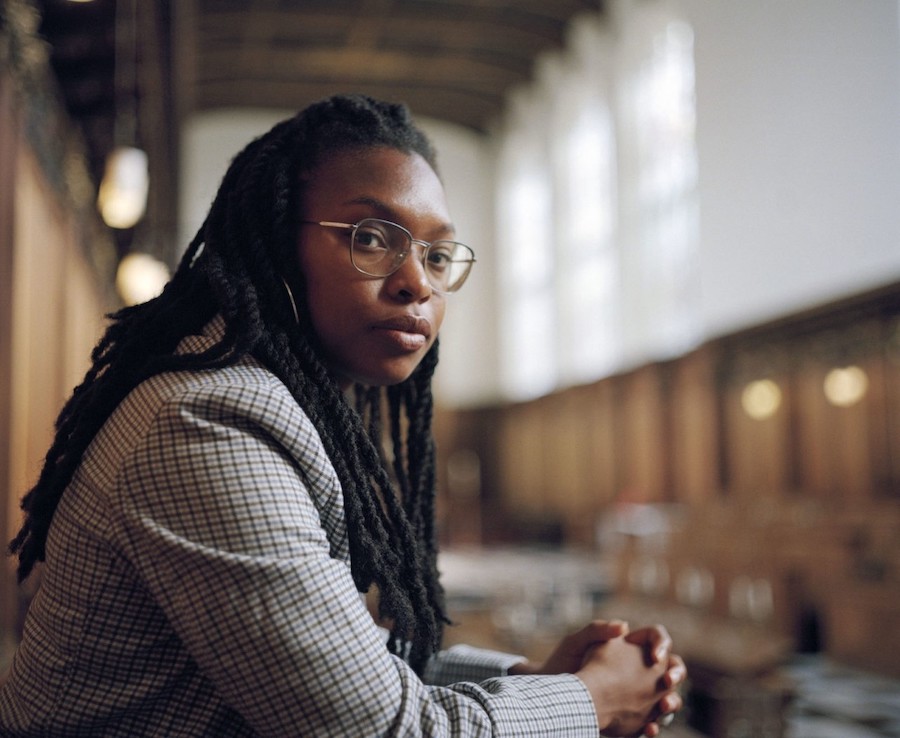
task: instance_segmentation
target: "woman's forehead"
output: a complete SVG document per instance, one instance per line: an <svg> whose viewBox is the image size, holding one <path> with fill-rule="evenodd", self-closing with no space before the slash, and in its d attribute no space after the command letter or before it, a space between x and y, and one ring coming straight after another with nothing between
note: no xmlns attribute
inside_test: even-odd
<svg viewBox="0 0 900 738"><path fill-rule="evenodd" d="M342 152L324 159L305 181L303 202L306 216L332 218L333 214L319 212L324 207L365 210L370 214L382 217L406 214L428 214L450 222L443 186L430 164L419 154L381 147L359 151Z"/></svg>

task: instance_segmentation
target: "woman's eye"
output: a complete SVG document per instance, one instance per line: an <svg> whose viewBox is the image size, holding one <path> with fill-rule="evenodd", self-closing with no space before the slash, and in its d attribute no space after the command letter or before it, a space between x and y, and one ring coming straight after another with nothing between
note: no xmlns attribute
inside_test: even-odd
<svg viewBox="0 0 900 738"><path fill-rule="evenodd" d="M387 240L384 234L376 229L370 228L359 228L355 234L355 244L357 247L369 250L387 250L388 246Z"/></svg>
<svg viewBox="0 0 900 738"><path fill-rule="evenodd" d="M448 268L452 261L453 253L452 249L435 244L429 250L427 258L428 266L433 270L439 271Z"/></svg>

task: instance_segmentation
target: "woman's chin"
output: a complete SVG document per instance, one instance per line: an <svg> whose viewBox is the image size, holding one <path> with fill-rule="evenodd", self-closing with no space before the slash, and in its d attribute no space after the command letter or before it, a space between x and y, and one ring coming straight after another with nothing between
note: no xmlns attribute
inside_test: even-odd
<svg viewBox="0 0 900 738"><path fill-rule="evenodd" d="M353 384L359 384L367 386L391 386L399 384L407 380L412 374L419 362L405 361L400 362L396 361L358 367L354 371L335 373L335 377L341 387L346 390Z"/></svg>

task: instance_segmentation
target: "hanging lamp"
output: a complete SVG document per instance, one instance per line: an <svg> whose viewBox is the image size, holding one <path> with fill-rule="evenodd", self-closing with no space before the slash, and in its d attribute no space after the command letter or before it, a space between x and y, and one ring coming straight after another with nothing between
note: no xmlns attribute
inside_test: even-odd
<svg viewBox="0 0 900 738"><path fill-rule="evenodd" d="M148 159L146 152L136 145L137 133L136 99L137 91L136 63L137 59L136 16L137 8L135 0L128 0L128 18L122 7L127 0L116 0L114 39L114 97L115 105L114 136L116 146L107 157L104 174L98 193L98 207L105 223L112 228L125 229L133 227L143 216L146 209L149 186Z"/></svg>

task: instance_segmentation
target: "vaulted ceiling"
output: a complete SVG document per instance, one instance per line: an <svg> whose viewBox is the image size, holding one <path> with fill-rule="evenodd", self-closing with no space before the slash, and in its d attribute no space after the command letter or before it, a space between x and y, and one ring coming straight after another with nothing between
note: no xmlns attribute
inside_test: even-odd
<svg viewBox="0 0 900 738"><path fill-rule="evenodd" d="M49 45L51 63L71 118L83 129L93 175L99 178L104 158L117 137L132 136L127 113L136 107L136 136L143 147L170 172L177 153L177 127L189 112L242 106L295 109L336 91L357 91L408 103L415 113L484 131L503 108L506 92L531 77L535 58L542 52L563 46L568 23L580 12L603 12L603 0L117 0L78 2L71 0L31 0L42 16L39 32Z"/></svg>

